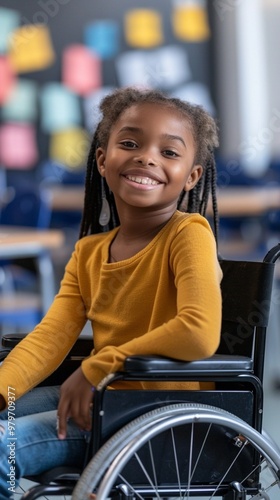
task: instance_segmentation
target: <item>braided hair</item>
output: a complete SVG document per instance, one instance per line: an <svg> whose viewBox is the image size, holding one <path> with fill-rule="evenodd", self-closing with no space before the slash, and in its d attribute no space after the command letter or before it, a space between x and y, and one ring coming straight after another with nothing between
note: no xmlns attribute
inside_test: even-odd
<svg viewBox="0 0 280 500"><path fill-rule="evenodd" d="M218 133L215 121L201 106L188 103L179 99L170 97L157 90L148 90L129 87L118 89L111 94L106 96L101 102L100 107L102 118L98 125L93 137L88 157L85 184L85 190L84 207L80 230L80 238L90 234L94 234L112 229L120 224L114 197L105 180L100 174L98 170L95 155L98 147L106 148L109 138L111 128L125 110L134 105L143 103L160 104L180 113L183 120L186 120L194 138L195 152L194 165L198 164L203 167L203 174L193 189L188 192L183 191L179 197L177 207L180 211L192 213L199 213L205 217L210 193L212 198L213 220L213 228L216 241L218 237L218 213L216 193L216 170L214 150L218 145ZM99 216L104 195L109 203L111 211L111 219L105 228L99 224Z"/></svg>

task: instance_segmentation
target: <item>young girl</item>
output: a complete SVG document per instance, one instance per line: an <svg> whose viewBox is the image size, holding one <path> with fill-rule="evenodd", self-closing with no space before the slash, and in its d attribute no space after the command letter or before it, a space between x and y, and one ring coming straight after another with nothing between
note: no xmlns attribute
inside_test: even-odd
<svg viewBox="0 0 280 500"><path fill-rule="evenodd" d="M101 104L103 115L93 139L88 159L84 208L80 238L65 271L60 290L45 318L7 357L0 369L0 409L5 410L11 390L18 400L16 404L16 455L15 470L16 482L22 475L34 475L57 465L82 465L90 423L93 389L107 374L122 370L125 358L134 354L167 356L179 360L193 360L211 356L219 345L221 315L220 270L217 259L216 242L205 216L209 193L212 197L214 212L214 230L217 235L217 212L215 190L215 165L213 151L218 144L216 122L200 107L167 97L157 91L123 88L104 98ZM77 339L87 320L91 322L94 338L94 350L61 387L38 388L28 392L55 370L63 360ZM7 480L9 471L9 428L4 411L0 423L0 500L10 498ZM167 383L140 383L132 388L167 388ZM198 389L197 383L180 383L175 387ZM129 382L119 382L116 387L131 387Z"/></svg>

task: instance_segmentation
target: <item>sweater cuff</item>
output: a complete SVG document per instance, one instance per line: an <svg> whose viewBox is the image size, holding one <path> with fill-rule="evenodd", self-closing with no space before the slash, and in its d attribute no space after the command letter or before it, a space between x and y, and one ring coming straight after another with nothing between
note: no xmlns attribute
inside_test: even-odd
<svg viewBox="0 0 280 500"><path fill-rule="evenodd" d="M98 369L99 368L94 367L94 363L93 358L91 355L90 357L85 359L81 364L81 368L84 375L93 387L97 387L99 383L103 380L107 374L103 371Z"/></svg>

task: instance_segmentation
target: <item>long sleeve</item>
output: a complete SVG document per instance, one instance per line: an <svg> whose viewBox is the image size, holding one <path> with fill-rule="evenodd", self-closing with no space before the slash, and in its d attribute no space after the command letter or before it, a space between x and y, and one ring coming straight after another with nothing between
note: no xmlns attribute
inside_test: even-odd
<svg viewBox="0 0 280 500"><path fill-rule="evenodd" d="M183 220L158 252L146 252L146 258L142 255L142 265L138 270L134 269L134 289L129 287L130 277L129 273L127 282L123 281L123 289L118 291L119 298L118 305L120 318L130 314L135 316L134 329L127 336L123 330L122 339L129 339L122 343L117 339L117 345L108 344L98 350L95 356L84 361L81 366L85 375L94 386L107 374L122 369L124 360L128 356L138 354L147 355L151 354L166 356L181 360L191 360L204 358L213 354L219 346L221 317L221 294L220 290L221 272L216 255L216 248L213 236L207 222L199 215ZM112 319L108 310L108 322ZM109 307L114 309L114 300ZM139 320L142 325L142 334L139 326ZM146 321L145 315L149 316L149 322ZM157 286L152 286L154 280Z"/></svg>
<svg viewBox="0 0 280 500"><path fill-rule="evenodd" d="M60 290L48 312L39 325L20 342L10 353L3 364L0 369L0 392L6 400L8 386L13 387L17 398L35 386L43 380L59 366L75 342L86 321L86 315L83 300L80 293L77 275L77 257L75 252L66 269L65 275L61 285Z"/></svg>

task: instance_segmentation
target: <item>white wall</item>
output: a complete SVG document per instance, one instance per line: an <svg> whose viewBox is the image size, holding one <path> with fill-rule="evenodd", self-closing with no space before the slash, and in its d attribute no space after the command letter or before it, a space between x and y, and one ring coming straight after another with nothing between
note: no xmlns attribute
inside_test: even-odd
<svg viewBox="0 0 280 500"><path fill-rule="evenodd" d="M217 72L217 102L219 110L221 133L221 153L226 158L240 158L244 167L252 175L261 175L266 169L271 159L280 156L280 14L280 0L213 0L214 14L216 64Z"/></svg>
<svg viewBox="0 0 280 500"><path fill-rule="evenodd" d="M268 84L268 95L270 119L271 141L271 149L273 156L280 157L280 0L262 0L265 25L265 43L266 65Z"/></svg>

